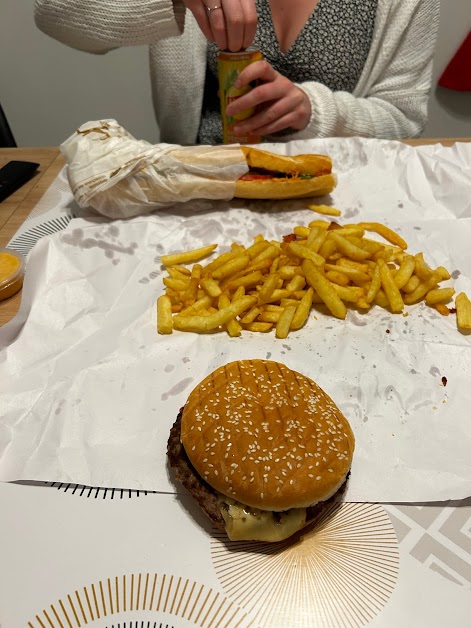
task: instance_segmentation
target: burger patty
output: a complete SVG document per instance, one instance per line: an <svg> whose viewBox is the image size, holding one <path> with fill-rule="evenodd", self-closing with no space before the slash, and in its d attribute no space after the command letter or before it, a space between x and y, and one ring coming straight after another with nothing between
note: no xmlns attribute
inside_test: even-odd
<svg viewBox="0 0 471 628"><path fill-rule="evenodd" d="M181 442L181 431L182 409L179 413L170 433L167 446L167 454L170 466L174 469L176 478L190 493L218 529L225 530L225 522L220 509L221 505L218 499L218 493L207 483L199 475L192 465ZM344 493L346 486L346 481L338 491L329 499L306 508L306 523L311 522L321 514L323 510L336 501ZM275 518L281 513L273 512Z"/></svg>
<svg viewBox="0 0 471 628"><path fill-rule="evenodd" d="M167 448L167 454L170 465L175 471L176 479L186 488L215 525L221 530L225 531L225 523L218 503L217 492L208 485L199 475L191 464L185 451L180 439L181 431L182 410L181 409L170 432Z"/></svg>

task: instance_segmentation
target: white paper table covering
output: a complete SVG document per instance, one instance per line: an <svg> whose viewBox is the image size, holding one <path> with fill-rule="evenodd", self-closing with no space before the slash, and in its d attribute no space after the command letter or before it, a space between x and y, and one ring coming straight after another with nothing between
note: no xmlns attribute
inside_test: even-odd
<svg viewBox="0 0 471 628"><path fill-rule="evenodd" d="M230 359L261 357L278 360L314 378L332 396L351 420L358 442L347 499L354 501L425 501L465 497L471 493L468 416L470 363L470 338L457 332L453 317L443 318L423 305L410 308L407 319L378 309L364 317L350 312L346 323L321 315L283 342L270 335L244 334L243 339L230 339L224 334L201 336L183 333L161 338L155 332L155 298L162 292L158 254L217 241L223 250L233 239L247 244L256 233L278 238L315 217L296 202L271 211L272 204L254 203L245 210L240 200L195 212L187 207L126 222L74 220L66 232L41 241L31 255L20 317L0 332L6 347L0 359L3 417L0 427L0 477L5 480L20 479L71 481L94 485L176 491L165 469L165 441L173 419L192 387L207 373ZM469 253L471 205L468 192L471 175L471 150L469 146L411 148L397 143L360 140L329 140L274 147L292 152L324 152L332 156L340 182L331 199L349 221L378 219L401 232L413 253L423 249L430 265L444 264L455 273L457 290L471 291L471 261ZM440 383L443 375L449 380L446 388ZM22 318L27 320L18 335Z"/></svg>

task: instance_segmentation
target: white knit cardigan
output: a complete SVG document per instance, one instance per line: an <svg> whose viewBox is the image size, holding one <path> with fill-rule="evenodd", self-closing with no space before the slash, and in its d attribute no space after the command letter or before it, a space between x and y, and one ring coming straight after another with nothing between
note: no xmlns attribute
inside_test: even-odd
<svg viewBox="0 0 471 628"><path fill-rule="evenodd" d="M121 46L149 45L150 67L154 105L162 141L186 145L196 143L200 120L206 68L206 41L191 13L187 11L180 0L72 0L35 0L35 19L38 27L52 37L76 49L99 54ZM370 52L354 92L333 91L316 81L297 84L309 97L312 109L311 121L304 130L282 138L286 140L339 136L356 136L386 138L410 138L419 136L427 120L427 105L431 84L432 66L439 19L439 0L379 0Z"/></svg>

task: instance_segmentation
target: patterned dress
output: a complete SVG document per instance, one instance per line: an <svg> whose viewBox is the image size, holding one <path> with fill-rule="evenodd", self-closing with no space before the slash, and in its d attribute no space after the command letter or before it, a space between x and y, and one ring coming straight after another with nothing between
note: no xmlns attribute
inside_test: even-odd
<svg viewBox="0 0 471 628"><path fill-rule="evenodd" d="M273 23L268 0L256 0L258 19L257 33L253 45L261 50L266 60L280 73L295 83L310 81L319 82L333 91L341 91L352 92L357 84L368 55L372 39L377 7L377 0L320 0L291 48L285 53L280 50ZM222 142L222 125L220 115L220 105L218 96L217 61L218 47L211 42L208 46L205 86L202 114L198 137L198 144L217 144Z"/></svg>

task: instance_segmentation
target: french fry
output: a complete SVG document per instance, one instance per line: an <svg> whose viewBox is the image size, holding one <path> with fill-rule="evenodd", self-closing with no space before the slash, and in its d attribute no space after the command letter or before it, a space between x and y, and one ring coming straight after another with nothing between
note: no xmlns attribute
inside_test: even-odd
<svg viewBox="0 0 471 628"><path fill-rule="evenodd" d="M445 316L449 316L450 312L449 308L445 305L441 303L439 303L434 306L433 306L441 315Z"/></svg>
<svg viewBox="0 0 471 628"><path fill-rule="evenodd" d="M188 286L182 298L185 306L192 305L197 299L199 284L201 278L201 274L202 268L200 264L195 264L192 269L191 274L190 281Z"/></svg>
<svg viewBox="0 0 471 628"><path fill-rule="evenodd" d="M206 278L201 280L201 285L204 291L211 297L218 298L222 292L218 282L211 278Z"/></svg>
<svg viewBox="0 0 471 628"><path fill-rule="evenodd" d="M203 332L212 331L227 323L255 305L257 301L256 297L245 296L233 302L228 306L223 308L217 312L208 316L200 316L196 315L184 316L180 314L174 316L173 321L174 328L182 331Z"/></svg>
<svg viewBox="0 0 471 628"><path fill-rule="evenodd" d="M326 231L316 227L313 227L310 232L307 238L306 245L313 252L317 253L322 245L325 241L327 237Z"/></svg>
<svg viewBox="0 0 471 628"><path fill-rule="evenodd" d="M248 288L257 285L262 280L263 276L260 271L255 271L244 276L233 279L231 278L228 282L223 284L224 289L233 290L242 287Z"/></svg>
<svg viewBox="0 0 471 628"><path fill-rule="evenodd" d="M241 323L244 324L252 323L258 317L261 312L260 308L256 306L254 306L247 312L244 315L240 320Z"/></svg>
<svg viewBox="0 0 471 628"><path fill-rule="evenodd" d="M444 304L450 301L453 296L455 292L454 288L448 287L450 288L443 288L433 289L429 291L426 295L426 304L431 305Z"/></svg>
<svg viewBox="0 0 471 628"><path fill-rule="evenodd" d="M419 283L419 284L415 290L404 297L404 303L409 305L421 300L429 291L436 287L439 281L439 275L432 272L432 275L427 281Z"/></svg>
<svg viewBox="0 0 471 628"><path fill-rule="evenodd" d="M357 303L359 299L364 297L364 290L359 287L345 286L341 286L337 284L333 284L333 287L338 296L344 301L353 303Z"/></svg>
<svg viewBox="0 0 471 628"><path fill-rule="evenodd" d="M289 242L288 248L294 255L302 259L308 259L318 266L323 266L325 259L307 247L299 243L295 242Z"/></svg>
<svg viewBox="0 0 471 628"><path fill-rule="evenodd" d="M386 226L380 223L374 222L362 222L357 225L367 231L374 232L381 236L386 240L392 244L404 250L408 248L407 242L400 236L395 232Z"/></svg>
<svg viewBox="0 0 471 628"><path fill-rule="evenodd" d="M290 291L294 291L303 289L306 283L306 282L305 278L301 275L299 274L295 274L293 278L287 283L286 288L286 289Z"/></svg>
<svg viewBox="0 0 471 628"><path fill-rule="evenodd" d="M309 284L316 292L325 304L331 313L336 317L341 319L345 319L347 311L345 306L341 299L338 296L331 282L322 274L311 260L305 259L302 264L302 266L306 279Z"/></svg>
<svg viewBox="0 0 471 628"><path fill-rule="evenodd" d="M243 269L249 264L250 260L248 256L244 255L231 260L227 262L222 266L216 269L213 273L213 278L220 280L230 276Z"/></svg>
<svg viewBox="0 0 471 628"><path fill-rule="evenodd" d="M293 228L293 233L298 236L306 239L310 235L310 231L312 231L307 227L301 226L297 226Z"/></svg>
<svg viewBox="0 0 471 628"><path fill-rule="evenodd" d="M338 260L335 265L331 264L326 264L324 268L326 271L330 271L340 273L349 280L353 281L356 283L363 284L370 281L370 276L366 273L351 267L340 264L341 260Z"/></svg>
<svg viewBox="0 0 471 628"><path fill-rule="evenodd" d="M275 289L269 298L264 299L263 303L274 303L281 300L282 298L286 298L290 297L293 293L285 289Z"/></svg>
<svg viewBox="0 0 471 628"><path fill-rule="evenodd" d="M376 265L373 274L372 280L367 293L365 297L365 301L370 304L375 300L377 294L381 287L381 278L380 269L378 265Z"/></svg>
<svg viewBox="0 0 471 628"><path fill-rule="evenodd" d="M249 256L252 259L256 257L263 251L269 247L271 245L266 240L262 239L262 240L256 242L246 249L245 254Z"/></svg>
<svg viewBox="0 0 471 628"><path fill-rule="evenodd" d="M181 310L180 315L185 316L196 314L200 311L211 306L213 301L210 296L207 295L195 301L192 305Z"/></svg>
<svg viewBox="0 0 471 628"><path fill-rule="evenodd" d="M278 257L274 258L270 266L269 273L271 274L275 274L277 271L280 264L280 256L276 256ZM263 263L263 262L264 261L260 262Z"/></svg>
<svg viewBox="0 0 471 628"><path fill-rule="evenodd" d="M283 298L281 299L280 300L280 306L284 308L290 305L293 305L298 306L300 301L294 298ZM306 292L308 291L303 291Z"/></svg>
<svg viewBox="0 0 471 628"><path fill-rule="evenodd" d="M186 291L189 285L190 281L188 280L186 281L181 279L177 279L170 277L164 277L163 280L164 285L168 288L170 288L176 291Z"/></svg>
<svg viewBox="0 0 471 628"><path fill-rule="evenodd" d="M275 246L273 245L269 245L269 246L259 253L251 262L256 263L262 260L267 259L272 259L272 260L280 254L280 253L279 249Z"/></svg>
<svg viewBox="0 0 471 628"><path fill-rule="evenodd" d="M394 281L398 289L403 289L413 275L415 267L415 261L414 257L410 256L404 256L403 260L398 271L394 276Z"/></svg>
<svg viewBox="0 0 471 628"><path fill-rule="evenodd" d="M431 268L427 266L424 260L423 253L419 253L414 256L415 262L415 273L421 281L427 281L431 277L433 272Z"/></svg>
<svg viewBox="0 0 471 628"><path fill-rule="evenodd" d="M347 258L342 257L337 260L336 265L343 267L350 268L357 270L366 274L368 274L369 270L369 262L375 267L375 263L370 260L365 260L365 263L355 261Z"/></svg>
<svg viewBox="0 0 471 628"><path fill-rule="evenodd" d="M308 223L308 227L310 228L317 227L324 230L328 230L331 223L329 221L319 220L315 220Z"/></svg>
<svg viewBox="0 0 471 628"><path fill-rule="evenodd" d="M272 329L273 325L272 323L264 322L253 322L251 323L243 324L243 328L249 331L255 332L259 332L264 333L268 332Z"/></svg>
<svg viewBox="0 0 471 628"><path fill-rule="evenodd" d="M187 282L190 279L191 271L183 267L179 266L170 266L165 269L168 274L171 278ZM182 269L186 271L186 273L182 272Z"/></svg>
<svg viewBox="0 0 471 628"><path fill-rule="evenodd" d="M297 307L295 306L287 306L277 320L275 334L277 338L282 339L287 338Z"/></svg>
<svg viewBox="0 0 471 628"><path fill-rule="evenodd" d="M258 316L257 321L266 322L277 323L281 316L282 312L275 311L264 311Z"/></svg>
<svg viewBox="0 0 471 628"><path fill-rule="evenodd" d="M237 252L230 251L222 254L215 259L206 266L203 271L203 277L212 277L212 273L221 267L228 262L240 256Z"/></svg>
<svg viewBox="0 0 471 628"><path fill-rule="evenodd" d="M466 330L471 329L471 302L465 293L461 292L455 299L456 312L457 316L457 322L458 328Z"/></svg>
<svg viewBox="0 0 471 628"><path fill-rule="evenodd" d="M291 330L298 330L304 325L308 318L309 314L313 301L314 290L311 286L305 293L299 302L292 320L291 323Z"/></svg>
<svg viewBox="0 0 471 628"><path fill-rule="evenodd" d="M364 235L364 229L356 226L351 226L349 227L342 227L338 230L339 234L345 237L354 237L358 239L356 243L359 247L362 243L361 239Z"/></svg>
<svg viewBox="0 0 471 628"><path fill-rule="evenodd" d="M331 260L331 256L336 252L336 247L335 242L331 239L326 237L326 239L319 249L318 254L326 260ZM341 253L340 256L341 258Z"/></svg>
<svg viewBox="0 0 471 628"><path fill-rule="evenodd" d="M179 265L181 264L197 262L210 254L217 248L217 244L214 244L180 253L165 255L161 256L161 263L165 266Z"/></svg>
<svg viewBox="0 0 471 628"><path fill-rule="evenodd" d="M277 273L268 275L263 284L259 292L259 302L261 303L268 302L272 296L277 287L278 280L279 278Z"/></svg>
<svg viewBox="0 0 471 628"><path fill-rule="evenodd" d="M416 290L420 283L420 279L415 275L413 275L402 289L403 292L407 293L411 293L415 290Z"/></svg>
<svg viewBox="0 0 471 628"><path fill-rule="evenodd" d="M242 326L240 324L235 318L231 318L230 320L226 322L225 326L229 336L233 337L237 337L241 335ZM219 310L223 310L224 308L228 308L231 304L230 300L226 294L221 294L218 300L218 306Z"/></svg>
<svg viewBox="0 0 471 628"><path fill-rule="evenodd" d="M448 270L442 266L440 266L435 269L435 273L439 274L440 280L440 281L444 281L448 280L452 277L451 276Z"/></svg>
<svg viewBox="0 0 471 628"><path fill-rule="evenodd" d="M297 275L302 275L302 271L300 266L283 266L277 270L279 277L285 280L289 280L293 279Z"/></svg>
<svg viewBox="0 0 471 628"><path fill-rule="evenodd" d="M380 270L381 284L385 294L389 302L390 308L393 313L398 313L403 311L404 307L404 302L400 292L392 277L391 272L387 264L382 259L378 259L378 266Z"/></svg>
<svg viewBox="0 0 471 628"><path fill-rule="evenodd" d="M333 270L327 270L325 274L326 278L333 283L342 286L346 286L349 284L349 280L347 276L342 273L337 271L335 265L329 265Z"/></svg>
<svg viewBox="0 0 471 628"><path fill-rule="evenodd" d="M335 243L337 250L344 255L356 261L362 261L369 257L370 257L370 253L361 249L351 242L334 231L328 235Z"/></svg>
<svg viewBox="0 0 471 628"><path fill-rule="evenodd" d="M385 293L381 287L377 292L374 298L374 302L381 307L385 309L389 308L389 301Z"/></svg>
<svg viewBox="0 0 471 628"><path fill-rule="evenodd" d="M161 295L157 300L157 330L159 334L171 334L173 329L172 306L171 301L169 297L165 295Z"/></svg>
<svg viewBox="0 0 471 628"><path fill-rule="evenodd" d="M334 216L338 216L342 215L340 210L333 207L328 206L324 205L308 205L308 209L315 212L323 215Z"/></svg>
<svg viewBox="0 0 471 628"><path fill-rule="evenodd" d="M245 296L245 287L243 286L239 286L234 293L231 300L233 301L244 296Z"/></svg>

